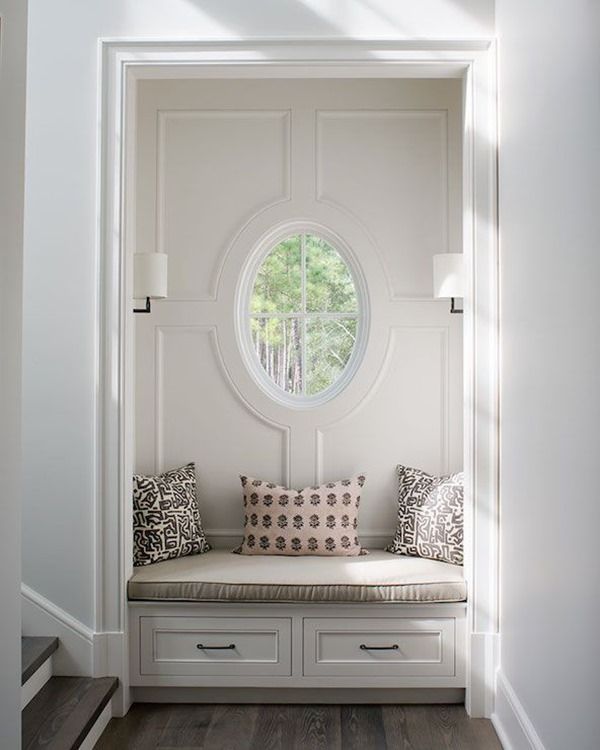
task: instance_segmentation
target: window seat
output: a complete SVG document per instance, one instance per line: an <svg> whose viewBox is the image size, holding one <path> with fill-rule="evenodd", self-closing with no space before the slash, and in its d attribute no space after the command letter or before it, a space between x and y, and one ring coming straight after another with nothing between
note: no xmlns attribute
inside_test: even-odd
<svg viewBox="0 0 600 750"><path fill-rule="evenodd" d="M136 568L128 584L129 600L160 601L279 603L309 602L346 603L411 603L460 602L466 600L467 590L462 567L442 562L413 557L400 556L375 549L364 557L328 557L244 556L221 550L213 550L205 554L185 557Z"/></svg>

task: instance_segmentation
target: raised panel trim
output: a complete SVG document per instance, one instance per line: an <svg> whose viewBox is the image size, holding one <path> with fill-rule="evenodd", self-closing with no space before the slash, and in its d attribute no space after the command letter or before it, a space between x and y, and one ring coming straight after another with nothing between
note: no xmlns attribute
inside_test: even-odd
<svg viewBox="0 0 600 750"><path fill-rule="evenodd" d="M441 664L443 660L443 632L440 630L404 630L399 628L388 631L374 631L378 635L389 635L392 637L397 637L431 635L437 636L437 658L433 659L402 659L400 663L405 664ZM325 658L322 654L323 647L321 636L326 635L335 635L341 632L347 635L363 635L368 637L369 633L364 629L341 631L333 629L317 628L314 633L316 640L316 663L321 664L362 664L361 660L348 658L342 659ZM387 662L382 661L380 665L384 666ZM388 663L394 664L398 662L393 661Z"/></svg>
<svg viewBox="0 0 600 750"><path fill-rule="evenodd" d="M402 119L431 118L440 119L440 164L442 172L443 198L443 234L442 247L449 253L449 197L450 193L449 180L448 125L448 109L400 109L330 110L316 109L315 113L314 132L314 192L315 200L338 209L353 219L363 230L376 250L383 267L388 268L381 248L370 230L358 215L346 206L332 199L324 197L322 185L321 150L323 121L336 118L341 119L375 117L388 118L397 117ZM431 299L409 296L395 293L390 278L390 273L385 273L390 301L402 301L410 299Z"/></svg>
<svg viewBox="0 0 600 750"><path fill-rule="evenodd" d="M218 342L217 325L161 325L155 327L155 364L154 368L155 376L154 390L155 408L154 437L154 462L155 472L159 473L164 470L163 427L164 422L162 397L164 378L163 372L164 352L164 338L168 333L183 332L208 335L215 362L237 401L252 415L260 421L281 433L282 439L281 473L285 480L287 486L289 486L291 469L291 430L289 426L278 423L269 418L255 407L242 395L226 365Z"/></svg>
<svg viewBox="0 0 600 750"><path fill-rule="evenodd" d="M217 291L227 256L236 239L247 226L265 211L281 203L291 200L292 163L291 128L292 117L290 109L266 109L244 110L227 109L187 110L157 109L156 140L155 244L157 252L167 252L164 233L165 229L166 194L165 187L165 167L166 133L168 121L175 119L211 119L224 118L237 119L250 118L279 119L286 120L285 136L283 140L283 154L282 163L284 171L283 180L285 187L284 191L280 197L261 206L244 220L241 225L221 250L209 280L209 294L190 298L171 297L170 299L178 302L197 301L216 301L218 297Z"/></svg>
<svg viewBox="0 0 600 750"><path fill-rule="evenodd" d="M244 530L241 526L237 528L205 527L205 533L212 546L221 549L229 547L233 548L239 546L244 536ZM362 545L369 549L382 549L393 541L395 529L395 525L394 528L382 529L373 529L367 528L363 530L359 529L359 537Z"/></svg>
<svg viewBox="0 0 600 750"><path fill-rule="evenodd" d="M292 649L292 621L290 617L271 617L255 612L230 616L226 606L217 613L183 613L182 609L172 616L156 609L149 614L141 614L134 627L138 642L135 655L131 653L140 674L158 680L165 678L193 678L283 677L291 675ZM181 648L185 651L195 642L207 638L209 643L214 636L217 642L233 640L238 644L237 658L229 658L229 652L216 652L203 655L210 658L185 658ZM249 648L256 636L267 636L266 651L263 643L263 658L256 658L252 655L256 642ZM159 638L165 635L168 640L162 643L163 652L161 657ZM192 648L190 654L197 652Z"/></svg>
<svg viewBox="0 0 600 750"><path fill-rule="evenodd" d="M263 664L277 664L280 660L279 630L273 629L252 630L230 627L220 629L216 627L210 628L195 628L179 629L173 627L169 628L152 628L152 663L224 663ZM161 634L179 635L183 633L194 633L200 636L212 634L219 634L225 637L236 634L245 634L250 632L254 635L268 635L273 636L274 646L274 654L272 658L235 660L223 658L210 661L205 660L159 657L158 638Z"/></svg>
<svg viewBox="0 0 600 750"><path fill-rule="evenodd" d="M376 616L374 612L370 617L327 617L305 617L303 623L304 656L303 675L308 676L356 676L356 669L363 675L373 673L379 676L395 672L400 679L412 676L446 677L457 676L457 618L435 616L426 618L414 616ZM340 636L362 636L351 643L355 648L360 640L383 635L394 639L402 634L418 637L422 635L437 635L437 659L399 659L371 661L353 658L323 659L321 635Z"/></svg>
<svg viewBox="0 0 600 750"><path fill-rule="evenodd" d="M326 433L353 417L366 406L371 398L379 389L383 380L388 374L393 353L396 346L396 332L400 330L424 330L438 332L441 340L440 347L440 373L441 388L440 431L440 463L443 473L449 472L450 438L449 390L450 385L449 341L450 327L446 326L392 325L390 329L383 362L372 385L365 394L353 407L336 419L325 425L318 426L315 430L315 484L321 484L324 480L324 438Z"/></svg>

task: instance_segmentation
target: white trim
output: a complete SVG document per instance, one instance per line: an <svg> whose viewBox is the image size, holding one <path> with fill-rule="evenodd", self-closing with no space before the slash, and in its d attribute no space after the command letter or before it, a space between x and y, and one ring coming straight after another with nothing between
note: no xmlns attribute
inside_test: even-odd
<svg viewBox="0 0 600 750"><path fill-rule="evenodd" d="M21 587L23 634L29 636L56 636L59 640L59 648L53 655L53 673L60 675L77 675L88 676L93 675L94 665L94 632L68 613L23 583Z"/></svg>
<svg viewBox="0 0 600 750"><path fill-rule="evenodd" d="M112 717L112 708L111 701L109 701L83 741L78 750L92 750L95 746Z"/></svg>
<svg viewBox="0 0 600 750"><path fill-rule="evenodd" d="M498 633L471 633L469 638L468 649L471 670L471 703L470 707L472 715L490 717L494 709L495 682L489 679L489 674L494 675L497 669L500 637Z"/></svg>
<svg viewBox="0 0 600 750"><path fill-rule="evenodd" d="M236 290L235 325L237 342L247 367L254 380L267 395L277 402L294 409L316 408L336 397L351 381L363 358L368 339L370 315L370 303L367 284L360 265L349 244L337 233L325 226L312 220L294 220L281 223L272 228L262 236L250 251L240 274ZM346 317L356 319L357 323L356 340L348 362L338 379L323 391L312 396L288 394L277 386L265 372L255 352L248 323L250 318L269 317L250 311L250 301L256 278L262 264L280 242L293 235L300 235L302 244L302 276L304 280L306 263L305 234L312 234L325 240L339 255L350 272L356 293L358 304L356 313L332 313L328 316L333 319ZM302 312L286 314L277 317L293 317L305 320L309 318L326 319L328 314L306 313L305 286L303 281ZM306 362L305 344L306 340L305 323L304 327L302 356L304 385L304 369Z"/></svg>
<svg viewBox="0 0 600 750"><path fill-rule="evenodd" d="M34 604L59 623L64 626L70 629L80 637L91 643L93 639L93 631L71 615L22 582L21 587L22 596L28 601ZM50 632L45 635L52 635Z"/></svg>
<svg viewBox="0 0 600 750"><path fill-rule="evenodd" d="M495 708L491 718L494 727L505 750L546 750L517 695L500 668L496 675L496 689Z"/></svg>
<svg viewBox="0 0 600 750"><path fill-rule="evenodd" d="M214 547L219 549L236 547L241 543L244 535L244 530L241 528L205 528L205 533L210 544ZM389 544L393 541L394 533L394 529L389 530L385 529L366 529L361 531L360 536L361 543L366 547L370 549L381 549Z"/></svg>
<svg viewBox="0 0 600 750"><path fill-rule="evenodd" d="M50 655L38 668L30 678L22 685L21 692L21 710L37 695L37 693L41 690L51 677L53 673L52 664L52 655Z"/></svg>
<svg viewBox="0 0 600 750"><path fill-rule="evenodd" d="M213 40L200 42L184 39L170 42L151 40L100 40L102 67L101 158L102 190L98 200L101 225L99 240L101 310L98 441L99 453L97 500L103 507L97 509L96 549L98 553L96 628L109 631L126 631L126 582L131 569L130 516L133 432L131 272L132 227L126 223L126 208L131 209L135 88L137 79L195 77L227 78L306 77L462 78L464 82L465 141L463 154L464 214L464 247L470 283L465 300L465 457L467 506L474 506L467 522L466 574L469 582L469 631L480 636L496 635L498 628L498 276L496 196L496 108L495 46L488 40L404 41L374 40ZM468 666L467 710L474 716L486 715L495 674L486 657L483 676L476 673L478 659ZM477 371L468 376L476 362Z"/></svg>
<svg viewBox="0 0 600 750"><path fill-rule="evenodd" d="M234 703L249 704L277 703L284 704L294 703L301 704L379 704L459 704L464 702L464 688L299 688L269 688L253 686L249 688L226 687L132 687L134 702L155 703L221 703L230 704Z"/></svg>
<svg viewBox="0 0 600 750"><path fill-rule="evenodd" d="M126 684L127 670L127 651L125 647L125 635L123 631L113 632L95 632L68 613L23 583L21 587L23 634L30 636L56 636L59 640L59 648L53 655L53 674L71 676L75 675L99 677L104 676L117 676L122 684ZM125 702L129 692L125 691Z"/></svg>

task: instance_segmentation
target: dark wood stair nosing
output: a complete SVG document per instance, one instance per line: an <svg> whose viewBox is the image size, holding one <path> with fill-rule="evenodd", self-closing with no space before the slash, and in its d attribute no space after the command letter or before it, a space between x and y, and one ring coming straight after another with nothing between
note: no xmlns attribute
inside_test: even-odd
<svg viewBox="0 0 600 750"><path fill-rule="evenodd" d="M57 637L39 637L25 636L21 638L22 654L22 665L21 684L24 685L35 673L39 668L58 648L59 643Z"/></svg>
<svg viewBox="0 0 600 750"><path fill-rule="evenodd" d="M80 747L116 691L118 686L118 679L114 677L93 678L85 677L53 677L24 709L22 720L23 750L31 750L45 745L52 750L74 750Z"/></svg>

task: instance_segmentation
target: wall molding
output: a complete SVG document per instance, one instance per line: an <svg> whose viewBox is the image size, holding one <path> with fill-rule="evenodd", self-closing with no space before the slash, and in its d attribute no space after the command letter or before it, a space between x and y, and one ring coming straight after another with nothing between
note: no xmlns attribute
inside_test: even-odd
<svg viewBox="0 0 600 750"><path fill-rule="evenodd" d="M219 549L228 548L232 548L240 544L244 535L244 531L241 526L240 528L205 528L205 532L209 542L214 547ZM394 529L367 529L360 533L360 541L366 548L381 549L391 543L394 535Z"/></svg>
<svg viewBox="0 0 600 750"><path fill-rule="evenodd" d="M58 675L77 675L88 676L94 673L94 633L90 628L25 584L21 584L22 602L22 619L24 635L37 636L55 636L59 638L59 647L53 656L53 672Z"/></svg>
<svg viewBox="0 0 600 750"><path fill-rule="evenodd" d="M245 397L236 383L232 374L226 364L219 344L217 326L213 324L199 324L171 325L155 325L154 364L154 412L155 416L154 431L154 455L155 471L164 471L164 455L162 434L164 421L163 394L164 372L163 368L164 358L164 339L166 334L176 332L182 333L203 334L208 336L210 347L214 357L215 364L222 374L225 381L239 403L249 414L281 435L281 473L287 487L291 485L291 429L289 425L279 423L271 419L256 407Z"/></svg>
<svg viewBox="0 0 600 750"><path fill-rule="evenodd" d="M438 119L440 124L440 160L442 195L442 237L441 246L449 253L450 219L449 149L448 138L448 109L418 109L384 108L378 109L331 110L319 109L315 110L314 135L315 150L314 161L314 192L315 200L338 210L352 218L369 238L377 252L383 267L387 269L386 280L390 302L407 299L406 293L400 293L395 290L389 273L389 264L386 260L381 246L363 219L352 209L331 197L327 197L323 188L322 146L323 134L323 123L328 120L353 118L363 120L369 118L390 119L394 118L410 120L419 119ZM408 294L408 299L414 296Z"/></svg>
<svg viewBox="0 0 600 750"><path fill-rule="evenodd" d="M166 202L167 198L165 182L166 166L166 151L167 125L169 120L201 119L216 119L220 117L224 119L267 119L284 121L285 136L282 141L283 152L282 159L282 183L284 187L281 195L258 206L244 220L242 225L234 234L234 241L225 243L217 255L208 283L208 294L191 297L169 297L173 301L217 301L220 281L227 257L235 241L244 229L265 211L291 199L292 151L292 127L291 109L260 109L254 110L242 109L238 110L226 109L170 109L166 110L158 109L157 114L156 152L155 241L158 252L166 252L165 248L167 244L165 235L166 219Z"/></svg>
<svg viewBox="0 0 600 750"><path fill-rule="evenodd" d="M498 633L480 632L472 632L469 636L468 650L471 667L472 681L472 689L470 709L474 715L490 717L494 709L495 683L494 679L489 679L489 675L495 675L498 667L500 638Z"/></svg>
<svg viewBox="0 0 600 750"><path fill-rule="evenodd" d="M450 436L450 363L449 358L450 326L391 324L389 328L387 340L381 366L377 370L371 385L361 398L356 401L351 408L336 418L315 428L315 484L322 484L324 480L325 456L325 441L327 433L349 421L363 410L378 391L384 381L388 377L392 362L398 346L398 332L405 330L414 331L426 331L438 333L440 338L440 399L441 403L440 418L440 446L439 450L441 473L449 472ZM373 535L367 532L363 536ZM376 531L375 536L380 534Z"/></svg>
<svg viewBox="0 0 600 750"><path fill-rule="evenodd" d="M496 673L496 687L495 708L491 718L494 727L505 750L546 750L523 706L510 683L500 668Z"/></svg>
<svg viewBox="0 0 600 750"><path fill-rule="evenodd" d="M123 669L119 667L120 660L119 655L124 646L124 632L95 632L70 614L22 582L21 586L22 620L23 634L31 636L56 636L59 640L59 648L53 655L53 673L57 675L80 676L117 676L122 681Z"/></svg>

